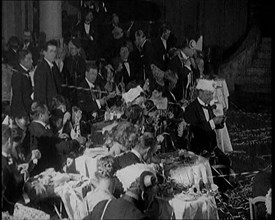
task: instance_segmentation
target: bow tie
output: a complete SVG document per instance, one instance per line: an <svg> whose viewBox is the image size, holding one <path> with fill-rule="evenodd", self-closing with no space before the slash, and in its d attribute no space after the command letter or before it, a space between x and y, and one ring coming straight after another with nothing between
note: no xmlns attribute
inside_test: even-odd
<svg viewBox="0 0 275 220"><path fill-rule="evenodd" d="M208 105L204 106L206 105L201 105L202 107L208 110L211 110L216 109L216 105Z"/></svg>
<svg viewBox="0 0 275 220"><path fill-rule="evenodd" d="M128 63L128 61L126 60L124 61L122 62L124 63Z"/></svg>

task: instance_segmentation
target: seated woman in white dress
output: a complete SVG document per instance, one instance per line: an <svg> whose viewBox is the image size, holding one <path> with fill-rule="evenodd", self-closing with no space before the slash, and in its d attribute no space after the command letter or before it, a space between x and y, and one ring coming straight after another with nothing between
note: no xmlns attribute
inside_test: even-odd
<svg viewBox="0 0 275 220"><path fill-rule="evenodd" d="M113 189L113 176L116 171L114 164L114 158L110 155L102 157L97 160L97 170L95 173L96 180L92 183L95 185L95 190L92 191L88 193L85 199L86 199L86 203L88 208L88 212L91 213L94 207L101 201L110 199L114 198L114 197L112 193Z"/></svg>

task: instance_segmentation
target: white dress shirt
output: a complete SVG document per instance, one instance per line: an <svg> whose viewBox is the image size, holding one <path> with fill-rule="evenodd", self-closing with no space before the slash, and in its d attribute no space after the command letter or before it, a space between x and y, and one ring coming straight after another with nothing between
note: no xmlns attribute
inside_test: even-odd
<svg viewBox="0 0 275 220"><path fill-rule="evenodd" d="M95 88L95 85L88 80L86 77L85 79L89 86L90 90ZM101 107L100 103L98 99L96 99L96 103L97 103L99 110Z"/></svg>
<svg viewBox="0 0 275 220"><path fill-rule="evenodd" d="M213 119L209 120L210 118L209 113L207 109L202 107L203 109L204 114L207 121L209 122L212 129L212 130L215 129L215 125ZM201 105L206 107L207 106L199 97L197 98L198 100Z"/></svg>
<svg viewBox="0 0 275 220"><path fill-rule="evenodd" d="M130 78L130 68L129 63L126 59L124 62L123 60L123 63L126 69L129 76Z"/></svg>
<svg viewBox="0 0 275 220"><path fill-rule="evenodd" d="M90 24L84 23L85 32L88 34L89 34L90 28Z"/></svg>

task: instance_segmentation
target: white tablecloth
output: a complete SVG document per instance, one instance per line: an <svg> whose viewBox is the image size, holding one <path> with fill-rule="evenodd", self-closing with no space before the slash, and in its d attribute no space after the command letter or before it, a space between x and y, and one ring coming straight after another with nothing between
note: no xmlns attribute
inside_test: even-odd
<svg viewBox="0 0 275 220"><path fill-rule="evenodd" d="M179 165L176 169L170 170L170 177L175 180L179 183L183 184L187 187L191 187L195 184L199 184L199 181L202 180L204 184L213 184L213 178L211 168L208 159L205 158L199 155L197 161L193 164L188 165L182 164L184 165Z"/></svg>
<svg viewBox="0 0 275 220"><path fill-rule="evenodd" d="M169 201L169 203L172 207L174 211L176 219L219 219L218 214L217 206L214 197L212 196L203 195L192 201L185 201L185 200L181 198L180 194L179 194Z"/></svg>

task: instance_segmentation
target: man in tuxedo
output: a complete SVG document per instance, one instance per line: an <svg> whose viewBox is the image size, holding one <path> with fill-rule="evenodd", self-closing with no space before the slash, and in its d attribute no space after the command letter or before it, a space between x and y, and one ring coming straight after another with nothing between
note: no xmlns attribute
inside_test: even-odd
<svg viewBox="0 0 275 220"><path fill-rule="evenodd" d="M163 24L160 29L160 36L157 37L152 43L154 50L155 58L157 65L160 69L164 71L167 70L168 52L168 51L171 47L168 40L171 32L171 28L168 25L164 24Z"/></svg>
<svg viewBox="0 0 275 220"><path fill-rule="evenodd" d="M8 125L3 125L2 123L2 195L1 208L2 212L8 211L10 215L13 215L15 203L21 199L22 199L22 190L24 183L24 176L21 174L13 160L11 156L12 138L12 132Z"/></svg>
<svg viewBox="0 0 275 220"><path fill-rule="evenodd" d="M52 98L61 93L61 87L62 79L59 70L55 62L54 62L56 57L57 49L57 43L55 40L51 40L46 43L46 44L43 49L44 59L40 62L38 64L36 69L34 73L34 101L38 101L47 105L48 108L51 108L51 104Z"/></svg>
<svg viewBox="0 0 275 220"><path fill-rule="evenodd" d="M6 60L8 65L12 66L13 67L17 65L18 65L18 51L20 47L20 40L15 36L13 36L9 38L8 43L8 50L5 55Z"/></svg>
<svg viewBox="0 0 275 220"><path fill-rule="evenodd" d="M84 88L85 89L78 90L77 94L78 100L78 105L82 111L83 113L83 118L84 116L86 120L88 120L97 115L99 109L101 109L106 102L106 97L100 98L102 99L97 99L97 93L91 90L99 90L100 88L95 85L96 80L98 75L98 68L96 64L94 63L87 63L86 68L85 79L80 83L80 87Z"/></svg>
<svg viewBox="0 0 275 220"><path fill-rule="evenodd" d="M30 51L28 50L21 50L19 53L19 65L16 66L16 71L13 73L11 81L12 92L11 109L11 116L16 117L27 115L29 116L31 110L32 98L33 90L30 77L29 72L32 67L32 55Z"/></svg>
<svg viewBox="0 0 275 220"><path fill-rule="evenodd" d="M128 83L131 82L135 81L138 85L142 80L142 77L137 70L137 69L134 62L133 61L129 59L129 53L130 55L129 49L125 43L120 49L120 56L115 58L113 61L113 64L116 70L115 78L115 82L118 86L119 84L119 83L123 82L124 86L127 87Z"/></svg>
<svg viewBox="0 0 275 220"><path fill-rule="evenodd" d="M141 62L143 69L143 84L147 78L148 80L149 78L149 82L154 84L155 80L151 69L151 64L157 64L155 63L154 62L154 50L151 41L147 39L145 34L144 31L139 29L135 33L135 42L137 46L140 51L141 58Z"/></svg>
<svg viewBox="0 0 275 220"><path fill-rule="evenodd" d="M190 124L190 129L193 134L193 138L191 140L191 149L194 153L198 154L207 153L205 152L212 153L217 146L216 135L214 130L222 123L224 119L223 116L215 116L212 109L211 110L210 102L213 98L213 94L215 89L213 80L200 79L197 84L196 88L198 91L198 97L191 103L186 107L185 114L185 118L186 122Z"/></svg>
<svg viewBox="0 0 275 220"><path fill-rule="evenodd" d="M78 38L81 39L81 44L87 56L87 60L97 60L98 56L97 52L98 34L98 30L97 25L94 19L93 12L88 9L84 11L84 17L83 21L76 25L75 30L78 34Z"/></svg>

